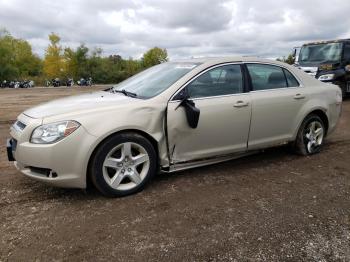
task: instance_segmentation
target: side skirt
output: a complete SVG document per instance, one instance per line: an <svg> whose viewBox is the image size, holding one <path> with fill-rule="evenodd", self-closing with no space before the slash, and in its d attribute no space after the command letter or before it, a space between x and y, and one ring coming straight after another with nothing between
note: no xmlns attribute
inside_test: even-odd
<svg viewBox="0 0 350 262"><path fill-rule="evenodd" d="M161 173L170 173L189 169L199 167L215 164L228 161L231 160L240 158L246 156L252 155L261 152L261 150L256 150L247 152L241 153L239 153L221 156L219 157L202 159L198 160L182 162L174 164L172 164L168 167L162 167L161 169Z"/></svg>

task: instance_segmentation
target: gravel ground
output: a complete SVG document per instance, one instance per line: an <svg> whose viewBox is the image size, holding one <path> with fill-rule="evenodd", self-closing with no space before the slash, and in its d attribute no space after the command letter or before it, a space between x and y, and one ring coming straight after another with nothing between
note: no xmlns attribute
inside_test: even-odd
<svg viewBox="0 0 350 262"><path fill-rule="evenodd" d="M324 149L320 154L309 157L302 157L290 154L286 148L274 148L252 156L224 163L177 173L158 175L146 190L136 195L117 199L106 199L94 191L72 190L53 188L24 177L6 160L4 143L10 124L23 109L54 98L90 91L89 88L60 89L56 88L44 89L35 88L28 90L0 90L0 261L97 261L315 261L350 261L350 100L344 102L342 118L335 132L327 139Z"/></svg>

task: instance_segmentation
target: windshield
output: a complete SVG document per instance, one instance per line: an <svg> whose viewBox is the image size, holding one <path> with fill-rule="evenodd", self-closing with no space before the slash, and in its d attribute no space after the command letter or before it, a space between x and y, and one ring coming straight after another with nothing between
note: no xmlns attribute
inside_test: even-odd
<svg viewBox="0 0 350 262"><path fill-rule="evenodd" d="M341 58L342 48L342 43L331 43L327 44L323 44L311 45L303 46L300 52L299 57L299 63L324 63L339 62Z"/></svg>
<svg viewBox="0 0 350 262"><path fill-rule="evenodd" d="M131 93L135 95L135 97L146 98L150 98L155 96L159 94L168 88L178 80L197 66L200 64L198 63L188 63L168 62L150 68L137 74L113 87L113 91L121 91Z"/></svg>

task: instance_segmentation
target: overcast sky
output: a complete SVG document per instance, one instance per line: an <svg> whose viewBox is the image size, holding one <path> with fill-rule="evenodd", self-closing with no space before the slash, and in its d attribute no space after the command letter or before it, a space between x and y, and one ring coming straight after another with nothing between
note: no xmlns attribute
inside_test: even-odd
<svg viewBox="0 0 350 262"><path fill-rule="evenodd" d="M118 54L124 57L130 57L139 58L147 49L157 46L167 49L171 59L202 56L241 55L256 55L264 57L275 57L287 55L293 47L301 44L306 41L350 37L350 0L335 0L331 1L321 0L226 0L76 0L0 0L0 27L6 28L13 35L30 41L36 53L43 55L48 44L47 36L51 31L60 35L63 46L74 47L84 42L88 47L101 47L104 51L104 55Z"/></svg>

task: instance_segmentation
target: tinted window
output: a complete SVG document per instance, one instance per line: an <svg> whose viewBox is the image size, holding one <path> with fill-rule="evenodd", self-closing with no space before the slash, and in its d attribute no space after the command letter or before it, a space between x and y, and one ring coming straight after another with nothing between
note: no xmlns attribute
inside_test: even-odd
<svg viewBox="0 0 350 262"><path fill-rule="evenodd" d="M296 79L288 70L284 69L284 72L287 80L288 86L289 87L297 87L299 86L299 82Z"/></svg>
<svg viewBox="0 0 350 262"><path fill-rule="evenodd" d="M253 88L253 90L263 90L270 89L283 88L287 87L287 82L284 74L282 68L281 68L277 66L258 64L247 64L247 67L251 77Z"/></svg>
<svg viewBox="0 0 350 262"><path fill-rule="evenodd" d="M350 62L350 44L346 44L344 50L344 59L348 62Z"/></svg>
<svg viewBox="0 0 350 262"><path fill-rule="evenodd" d="M187 88L189 96L193 98L207 97L225 95L234 94L243 92L243 83L241 70L240 65L226 65L211 70L201 75L188 85Z"/></svg>

